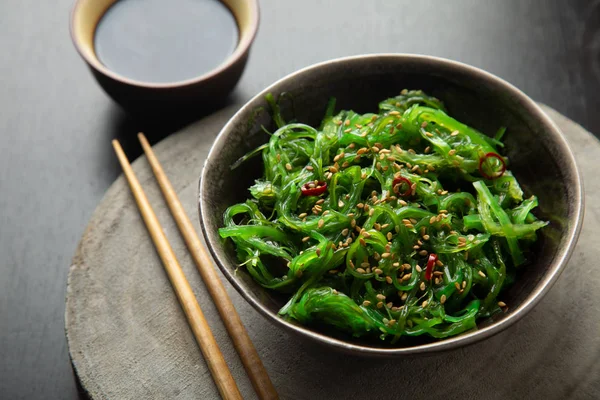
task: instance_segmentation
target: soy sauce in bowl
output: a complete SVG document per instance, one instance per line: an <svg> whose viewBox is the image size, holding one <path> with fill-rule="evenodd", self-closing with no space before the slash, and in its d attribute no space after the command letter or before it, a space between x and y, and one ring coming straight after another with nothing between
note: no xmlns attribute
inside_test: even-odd
<svg viewBox="0 0 600 400"><path fill-rule="evenodd" d="M218 67L234 52L238 43L239 35L235 17L220 0L119 0L111 6L99 21L94 36L94 47L96 56L102 64L110 70L126 78L151 83L166 83L184 81L200 76Z"/></svg>

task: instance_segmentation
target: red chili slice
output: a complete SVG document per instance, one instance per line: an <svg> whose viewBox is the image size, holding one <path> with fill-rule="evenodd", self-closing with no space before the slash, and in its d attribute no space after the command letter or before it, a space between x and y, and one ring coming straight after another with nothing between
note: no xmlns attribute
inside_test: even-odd
<svg viewBox="0 0 600 400"><path fill-rule="evenodd" d="M327 189L327 183L324 181L318 181L317 183L313 182L308 182L304 184L301 188L301 192L303 196L317 196L323 194ZM314 187L309 186L313 183Z"/></svg>
<svg viewBox="0 0 600 400"><path fill-rule="evenodd" d="M394 193L395 193L402 197L405 197L410 195L412 191L412 185L411 181L406 178L402 177L398 177L393 180L392 186ZM407 189L404 193L399 193L401 183L405 183L407 185Z"/></svg>
<svg viewBox="0 0 600 400"><path fill-rule="evenodd" d="M492 180L498 178L502 176L506 170L506 165L504 159L499 154L492 152L488 152L484 157L480 158L479 165L479 171L482 176L486 179ZM494 173L494 175L489 175L484 171L483 167L483 163L490 158L494 158L500 161L502 166L500 170Z"/></svg>
<svg viewBox="0 0 600 400"><path fill-rule="evenodd" d="M434 253L430 253L428 259L427 266L426 264L425 279L427 280L431 280L433 271L433 269L437 260L438 260L438 256Z"/></svg>

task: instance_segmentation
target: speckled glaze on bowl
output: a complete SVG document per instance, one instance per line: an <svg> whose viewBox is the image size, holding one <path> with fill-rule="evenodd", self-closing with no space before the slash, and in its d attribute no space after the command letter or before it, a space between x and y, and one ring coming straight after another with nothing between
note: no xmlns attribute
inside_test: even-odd
<svg viewBox="0 0 600 400"><path fill-rule="evenodd" d="M275 325L325 345L353 353L380 356L395 356L430 353L455 348L476 342L499 332L516 322L534 307L549 290L565 266L577 240L583 219L583 192L582 181L572 153L559 129L529 97L502 79L474 67L448 60L426 56L394 54L375 54L333 60L305 68L278 81L253 98L233 116L217 137L206 161L200 182L199 203L201 226L210 251L224 274L247 301ZM337 109L353 109L358 112L374 111L380 100L398 94L403 88L422 89L444 101L452 116L490 135L501 125L508 128L505 138L506 152L511 161L511 168L521 183L526 194L535 193L539 198L538 216L552 223L542 231L536 246L537 258L502 297L509 305L509 311L503 315L479 322L478 329L444 340L415 340L395 347L375 340L369 342L328 334L281 319L276 315L286 298L258 286L243 268L236 269L237 260L232 242L220 239L217 229L223 225L222 214L228 206L248 198L248 188L261 174L261 160L258 156L243 167L231 172L230 165L242 155L269 140L268 136L260 129L261 125L273 127L267 111L254 118L258 107L268 108L264 98L266 94L290 93L288 111L283 105L284 113L292 111L299 121L311 124L320 123L330 95L337 97Z"/></svg>

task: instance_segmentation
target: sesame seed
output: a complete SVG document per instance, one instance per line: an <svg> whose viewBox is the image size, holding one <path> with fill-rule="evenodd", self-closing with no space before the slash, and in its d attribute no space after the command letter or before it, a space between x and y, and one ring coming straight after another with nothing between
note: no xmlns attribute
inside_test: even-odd
<svg viewBox="0 0 600 400"><path fill-rule="evenodd" d="M467 282L463 280L462 283L462 289L465 289L466 288Z"/></svg>
<svg viewBox="0 0 600 400"><path fill-rule="evenodd" d="M415 218L410 218L410 223L415 224L419 223L418 222Z"/></svg>
<svg viewBox="0 0 600 400"><path fill-rule="evenodd" d="M428 124L427 120L426 122L425 120L421 125L422 128L426 128Z"/></svg>
<svg viewBox="0 0 600 400"><path fill-rule="evenodd" d="M430 224L432 224L436 222L436 216L432 216L429 221Z"/></svg>
<svg viewBox="0 0 600 400"><path fill-rule="evenodd" d="M348 128L344 130L344 133L348 133L351 132L352 128Z"/></svg>
<svg viewBox="0 0 600 400"><path fill-rule="evenodd" d="M460 133L458 132L460 131L456 130L452 132L451 135L452 136L456 136Z"/></svg>
<svg viewBox="0 0 600 400"><path fill-rule="evenodd" d="M389 115L393 115L395 116L400 115L400 112L396 111L393 111L389 112Z"/></svg>
<svg viewBox="0 0 600 400"><path fill-rule="evenodd" d="M366 307L370 306L371 304L372 303L368 300L364 300L366 301L363 301L362 305Z"/></svg>
<svg viewBox="0 0 600 400"><path fill-rule="evenodd" d="M361 246L365 247L366 245L366 243L364 239L363 238L359 238L359 242Z"/></svg>
<svg viewBox="0 0 600 400"><path fill-rule="evenodd" d="M399 200L400 205L405 206L409 205L408 204L407 202L403 200Z"/></svg>
<svg viewBox="0 0 600 400"><path fill-rule="evenodd" d="M324 220L322 219L321 218L318 222L318 228L322 228L324 224Z"/></svg>
<svg viewBox="0 0 600 400"><path fill-rule="evenodd" d="M428 146L424 149L424 153L429 153L431 151L431 147L429 146Z"/></svg>
<svg viewBox="0 0 600 400"><path fill-rule="evenodd" d="M316 253L319 258L321 254L321 251L318 247L316 250ZM352 263L352 262L350 259L350 263Z"/></svg>
<svg viewBox="0 0 600 400"><path fill-rule="evenodd" d="M442 261L438 259L436 262L436 266L442 267L444 265Z"/></svg>
<svg viewBox="0 0 600 400"><path fill-rule="evenodd" d="M369 216L372 216L375 210L371 208L369 211Z"/></svg>
<svg viewBox="0 0 600 400"><path fill-rule="evenodd" d="M422 256L426 256L428 254L427 250L422 250L417 253Z"/></svg>
<svg viewBox="0 0 600 400"><path fill-rule="evenodd" d="M459 290L461 289L460 284L457 282L454 283L456 289Z"/></svg>
<svg viewBox="0 0 600 400"><path fill-rule="evenodd" d="M425 299L422 303L422 307L424 308L428 305L428 301L426 300Z"/></svg>
<svg viewBox="0 0 600 400"><path fill-rule="evenodd" d="M486 274L484 272L480 271L478 271L478 273L481 277L485 278L486 276Z"/></svg>
<svg viewBox="0 0 600 400"><path fill-rule="evenodd" d="M381 257L385 259L385 258L389 258L391 255L392 254L386 252L382 254L381 253Z"/></svg>
<svg viewBox="0 0 600 400"><path fill-rule="evenodd" d="M447 298L446 295L442 295L440 299L440 303L443 304L445 303Z"/></svg>
<svg viewBox="0 0 600 400"><path fill-rule="evenodd" d="M420 286L420 290L423 291L425 291L426 287L426 286L425 282L421 282Z"/></svg>
<svg viewBox="0 0 600 400"><path fill-rule="evenodd" d="M338 171L338 169L334 166L333 166L329 168L329 172L333 173L337 173Z"/></svg>
<svg viewBox="0 0 600 400"><path fill-rule="evenodd" d="M307 213L302 213L297 216L301 219L306 217L307 215Z"/></svg>
<svg viewBox="0 0 600 400"><path fill-rule="evenodd" d="M302 238L302 242L307 242L307 241L311 239L309 238L311 237L307 236Z"/></svg>
<svg viewBox="0 0 600 400"><path fill-rule="evenodd" d="M379 301L381 302L378 302L376 306L377 306L378 310L379 309L383 307L383 302Z"/></svg>
<svg viewBox="0 0 600 400"><path fill-rule="evenodd" d="M379 275L383 273L383 270L379 269L381 268L376 268L373 272L377 275Z"/></svg>
<svg viewBox="0 0 600 400"><path fill-rule="evenodd" d="M435 276L442 276L443 274L443 272L439 271L434 271L433 274Z"/></svg>
<svg viewBox="0 0 600 400"><path fill-rule="evenodd" d="M422 270L421 266L417 264L415 268L417 272L420 272L418 273L422 272Z"/></svg>
<svg viewBox="0 0 600 400"><path fill-rule="evenodd" d="M417 250L421 248L420 247L419 245L415 245L414 244L413 249Z"/></svg>
<svg viewBox="0 0 600 400"><path fill-rule="evenodd" d="M430 239L430 235L426 234L422 236L425 241L426 239L426 241Z"/></svg>
<svg viewBox="0 0 600 400"><path fill-rule="evenodd" d="M407 299L408 294L405 292L404 292L401 297L401 300L404 301Z"/></svg>
<svg viewBox="0 0 600 400"><path fill-rule="evenodd" d="M292 167L290 163L286 163L285 168L289 171L293 170L292 169Z"/></svg>
<svg viewBox="0 0 600 400"><path fill-rule="evenodd" d="M409 274L404 275L402 278L403 281L407 281L411 279L412 275L412 273L407 273Z"/></svg>
<svg viewBox="0 0 600 400"><path fill-rule="evenodd" d="M353 227L353 229L356 225L356 220L354 219L352 219L350 223L351 223L351 227Z"/></svg>
<svg viewBox="0 0 600 400"><path fill-rule="evenodd" d="M455 149L451 149L448 153L448 155L452 156L456 154L456 150Z"/></svg>
<svg viewBox="0 0 600 400"><path fill-rule="evenodd" d="M366 272L366 270L360 267L356 269L357 272L361 274L367 273Z"/></svg>
<svg viewBox="0 0 600 400"><path fill-rule="evenodd" d="M362 209L364 206L364 204L362 203L358 203L357 206L357 208Z"/></svg>
<svg viewBox="0 0 600 400"><path fill-rule="evenodd" d="M430 132L425 132L425 135L429 137L433 137L434 135Z"/></svg>
<svg viewBox="0 0 600 400"><path fill-rule="evenodd" d="M308 166L305 167L307 170L312 171L314 170L313 166L308 165Z"/></svg>
<svg viewBox="0 0 600 400"><path fill-rule="evenodd" d="M359 129L361 129L363 126L360 124L355 124L355 127Z"/></svg>
<svg viewBox="0 0 600 400"><path fill-rule="evenodd" d="M500 301L497 303L499 307L506 307L506 303L502 302L504 301Z"/></svg>
<svg viewBox="0 0 600 400"><path fill-rule="evenodd" d="M391 232L388 232L386 236L387 238L387 240L391 240L393 236Z"/></svg>
<svg viewBox="0 0 600 400"><path fill-rule="evenodd" d="M372 152L377 153L378 153L380 149L377 147L372 147L371 150Z"/></svg>
<svg viewBox="0 0 600 400"><path fill-rule="evenodd" d="M387 308L391 309L393 307L393 303L392 302L388 302L386 305Z"/></svg>
<svg viewBox="0 0 600 400"><path fill-rule="evenodd" d="M386 278L385 278L387 283L390 284L392 284L392 278L390 276L386 276Z"/></svg>
<svg viewBox="0 0 600 400"><path fill-rule="evenodd" d="M342 234L343 236L347 236L349 232L348 228L346 228L342 230Z"/></svg>
<svg viewBox="0 0 600 400"><path fill-rule="evenodd" d="M376 297L378 300L385 300L386 298L386 296L382 294L377 294Z"/></svg>

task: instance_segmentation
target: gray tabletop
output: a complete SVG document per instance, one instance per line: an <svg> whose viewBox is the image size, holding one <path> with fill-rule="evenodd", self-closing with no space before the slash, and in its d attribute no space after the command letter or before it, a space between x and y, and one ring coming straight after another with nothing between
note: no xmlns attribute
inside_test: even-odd
<svg viewBox="0 0 600 400"><path fill-rule="evenodd" d="M172 124L147 127L143 120L133 120L125 114L98 88L73 49L68 34L68 15L72 0L48 2L7 0L0 3L0 102L0 214L0 398L20 398L71 399L79 396L67 354L64 332L64 301L68 268L78 242L95 207L120 170L110 147L110 138L121 138L129 155L140 154L133 133L145 128L154 142L176 129ZM263 0L261 26L245 73L230 102L239 105L269 83L301 67L337 56L377 52L412 52L447 57L481 67L510 81L535 99L545 103L578 122L594 134L600 133L600 95L600 3L593 1L530 0L374 1Z"/></svg>

